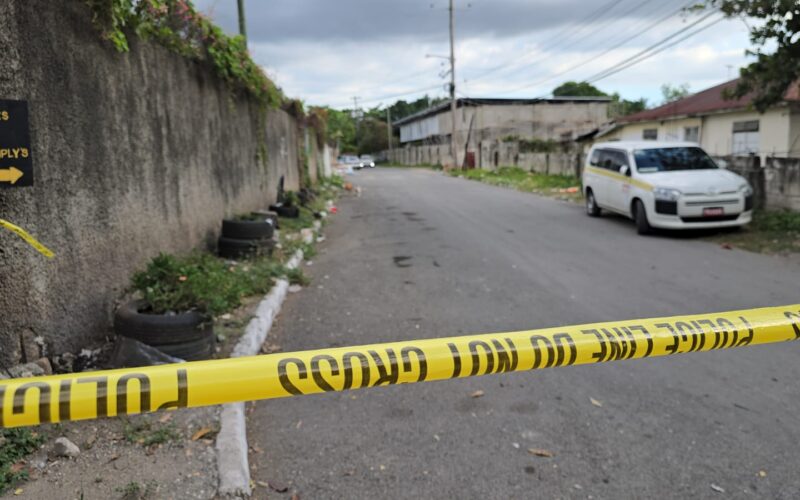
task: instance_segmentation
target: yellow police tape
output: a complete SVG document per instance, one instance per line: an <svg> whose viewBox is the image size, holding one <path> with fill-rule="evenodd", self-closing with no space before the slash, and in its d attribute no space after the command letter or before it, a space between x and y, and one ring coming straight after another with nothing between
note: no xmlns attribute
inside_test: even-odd
<svg viewBox="0 0 800 500"><path fill-rule="evenodd" d="M5 220L0 219L0 227L3 227L16 234L20 237L35 249L48 258L54 258L54 253L39 242L25 230Z"/></svg>
<svg viewBox="0 0 800 500"><path fill-rule="evenodd" d="M622 321L516 332L399 342L177 364L2 381L0 385L0 428L123 415L169 409L292 396L395 384L429 381L506 372L641 358L796 340L800 337L800 304L787 306L688 316Z"/></svg>

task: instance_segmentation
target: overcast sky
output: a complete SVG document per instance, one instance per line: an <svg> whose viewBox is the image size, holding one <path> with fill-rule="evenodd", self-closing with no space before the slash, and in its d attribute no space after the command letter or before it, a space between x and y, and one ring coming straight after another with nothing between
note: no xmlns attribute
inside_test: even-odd
<svg viewBox="0 0 800 500"><path fill-rule="evenodd" d="M389 104L400 98L409 100L424 94L445 96L445 78L440 77L444 60L425 56L449 54L447 0L245 0L249 46L254 58L289 96L302 98L307 104L352 107L354 95L367 107ZM625 60L682 29L709 13L679 13L680 8L696 1L679 0L456 0L456 82L459 95L473 97L534 97L546 95L565 80L584 80ZM737 76L737 68L747 63L744 51L749 45L746 24L740 20L724 20L638 64L594 83L605 92L619 92L624 98L646 97L652 105L661 99L660 85L688 83L694 92ZM196 0L194 4L230 33L238 32L236 0ZM715 14L665 43L670 44L718 19Z"/></svg>

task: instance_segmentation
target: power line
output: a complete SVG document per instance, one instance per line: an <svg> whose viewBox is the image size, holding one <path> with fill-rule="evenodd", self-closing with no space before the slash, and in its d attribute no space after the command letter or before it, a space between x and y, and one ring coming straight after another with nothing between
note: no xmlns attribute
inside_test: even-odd
<svg viewBox="0 0 800 500"><path fill-rule="evenodd" d="M608 48L599 54L594 55L578 63L538 81L505 91L501 92L501 94L511 93L528 88L532 88L545 83L594 61L636 38L637 38L652 28L663 23L672 17L678 14L688 6L695 2L691 1L678 9L670 13L636 32L632 35L617 43ZM656 46L669 39L665 39L655 44ZM691 28L694 24L684 28L685 29Z"/></svg>
<svg viewBox="0 0 800 500"><path fill-rule="evenodd" d="M515 57L502 63L487 69L486 71L468 80L471 81L482 78L486 75L508 66L512 65L517 62L532 55L537 54L542 50L555 46L562 42L561 36L570 33L575 23L570 23L552 37L553 43L545 44L541 47L533 51L530 51L520 56ZM606 11L622 1L623 0L613 0L603 5L580 20L579 23L583 23L591 20L601 13Z"/></svg>
<svg viewBox="0 0 800 500"><path fill-rule="evenodd" d="M592 83L599 81L630 67L650 58L663 51L673 47L678 44L711 27L726 19L727 18L723 15L718 18L694 31L667 45L637 60L629 62L628 64L612 71L607 71L600 75L592 77L586 80Z"/></svg>

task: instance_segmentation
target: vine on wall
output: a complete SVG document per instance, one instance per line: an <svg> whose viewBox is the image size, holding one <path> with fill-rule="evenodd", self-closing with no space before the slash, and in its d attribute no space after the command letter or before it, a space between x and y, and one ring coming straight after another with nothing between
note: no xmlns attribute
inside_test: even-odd
<svg viewBox="0 0 800 500"><path fill-rule="evenodd" d="M86 0L93 13L93 21L101 31L104 38L111 42L119 52L129 51L128 36L134 34L140 38L154 40L171 50L188 58L211 62L216 74L235 88L246 91L265 106L278 107L284 100L281 90L266 76L261 68L250 57L244 38L240 36L228 36L205 16L197 11L190 0Z"/></svg>

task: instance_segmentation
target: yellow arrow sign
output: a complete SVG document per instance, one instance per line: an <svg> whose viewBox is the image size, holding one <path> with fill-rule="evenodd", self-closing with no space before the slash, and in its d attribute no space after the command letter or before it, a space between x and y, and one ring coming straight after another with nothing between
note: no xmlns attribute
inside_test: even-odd
<svg viewBox="0 0 800 500"><path fill-rule="evenodd" d="M0 182L8 182L14 185L24 174L23 172L15 167L11 167L7 169L0 169Z"/></svg>

